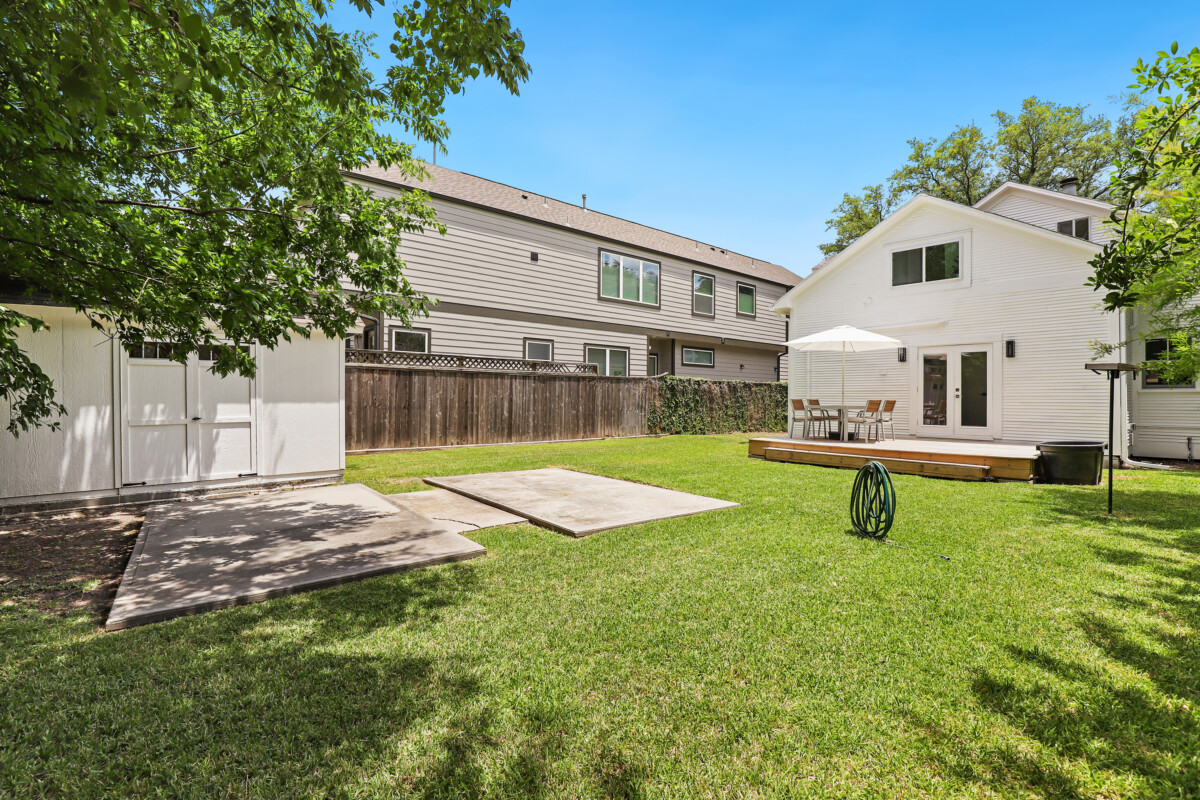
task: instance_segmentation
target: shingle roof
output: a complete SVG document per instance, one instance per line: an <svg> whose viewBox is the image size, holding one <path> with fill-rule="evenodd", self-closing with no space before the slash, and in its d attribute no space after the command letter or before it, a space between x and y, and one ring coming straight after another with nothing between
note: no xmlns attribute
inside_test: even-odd
<svg viewBox="0 0 1200 800"><path fill-rule="evenodd" d="M599 212L468 174L428 164L429 180L419 181L403 174L397 168L383 169L372 163L351 171L347 175L399 186L420 188L432 196L479 206L549 224L569 228L617 242L791 287L801 281L800 277L781 266Z"/></svg>

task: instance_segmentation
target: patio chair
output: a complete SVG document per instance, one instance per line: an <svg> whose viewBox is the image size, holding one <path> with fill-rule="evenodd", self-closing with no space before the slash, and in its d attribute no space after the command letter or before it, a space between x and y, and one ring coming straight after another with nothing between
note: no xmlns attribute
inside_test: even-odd
<svg viewBox="0 0 1200 800"><path fill-rule="evenodd" d="M813 399L807 399L809 410L813 420L819 427L824 426L827 436L832 428L832 423L839 419L837 412L832 411L821 408L819 400Z"/></svg>
<svg viewBox="0 0 1200 800"><path fill-rule="evenodd" d="M866 405L865 409L860 413L853 416L847 417L847 425L854 425L855 436L859 433L860 427L865 425L867 429L868 439L872 428L878 424L878 418L882 402L881 400L870 400Z"/></svg>
<svg viewBox="0 0 1200 800"><path fill-rule="evenodd" d="M883 406L877 417L876 423L879 434L877 437L877 441L885 439L884 432L884 426L891 427L891 439L895 438L893 414L897 401L893 400L889 400L884 402Z"/></svg>
<svg viewBox="0 0 1200 800"><path fill-rule="evenodd" d="M794 434L794 424L798 421L802 423L802 438L808 438L810 435L810 430L820 425L823 421L815 418L811 410L807 407L803 399L791 399L792 413L789 422L788 437L792 438Z"/></svg>

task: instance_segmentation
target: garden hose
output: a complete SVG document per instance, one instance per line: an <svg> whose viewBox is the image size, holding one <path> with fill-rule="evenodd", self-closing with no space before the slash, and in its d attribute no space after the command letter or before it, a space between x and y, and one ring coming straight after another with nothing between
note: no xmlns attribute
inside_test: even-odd
<svg viewBox="0 0 1200 800"><path fill-rule="evenodd" d="M878 461L870 461L859 469L853 486L850 506L851 520L854 530L861 535L879 539L884 538L893 524L895 508L895 491L888 470Z"/></svg>

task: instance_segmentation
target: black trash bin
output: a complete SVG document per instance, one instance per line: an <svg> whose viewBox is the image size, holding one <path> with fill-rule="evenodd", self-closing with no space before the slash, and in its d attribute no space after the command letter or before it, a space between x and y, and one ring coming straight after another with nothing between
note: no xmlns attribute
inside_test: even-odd
<svg viewBox="0 0 1200 800"><path fill-rule="evenodd" d="M1036 446L1039 451L1043 482L1054 484L1089 485L1098 485L1101 481L1104 452L1108 444L1101 441L1058 441L1042 443Z"/></svg>

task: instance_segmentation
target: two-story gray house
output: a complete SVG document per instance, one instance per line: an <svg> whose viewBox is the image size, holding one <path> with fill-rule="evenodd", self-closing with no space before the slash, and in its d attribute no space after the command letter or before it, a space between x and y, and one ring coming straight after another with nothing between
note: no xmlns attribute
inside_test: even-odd
<svg viewBox="0 0 1200 800"><path fill-rule="evenodd" d="M446 234L430 231L406 237L402 246L409 280L418 290L439 301L428 318L416 320L410 330L391 319L369 321L347 346L388 350L595 363L601 374L635 376L660 374L759 381L786 380L786 323L770 309L799 278L785 268L701 242L471 175L429 165L429 180L420 181L370 165L346 174L346 179L378 193L399 193L417 186L430 195Z"/></svg>

